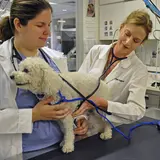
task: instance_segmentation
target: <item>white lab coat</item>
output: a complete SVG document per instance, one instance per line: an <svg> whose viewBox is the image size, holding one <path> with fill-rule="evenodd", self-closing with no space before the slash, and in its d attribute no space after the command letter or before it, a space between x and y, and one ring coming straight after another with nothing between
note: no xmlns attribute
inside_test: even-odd
<svg viewBox="0 0 160 160"><path fill-rule="evenodd" d="M9 76L12 71L14 70L13 66L11 62L11 56L12 52L11 49L12 47L11 40L9 40L0 45L0 160L2 160L17 154L22 153L22 133L31 133L32 131L32 110L30 109L22 109L18 110L15 99L16 97L17 88L15 84L11 80ZM50 49L43 48L45 49L43 50L47 52L45 53L49 53L49 49L50 51L50 56L53 55L52 58L60 58L59 56L57 57L52 54L54 51ZM17 67L17 61L14 57L15 64ZM64 67L59 67L61 68L65 67L63 66Z"/></svg>
<svg viewBox="0 0 160 160"><path fill-rule="evenodd" d="M129 54L128 58L120 61L116 66L104 80L108 85L111 96L108 102L108 112L110 112L113 114L110 116L106 115L108 119L112 121L113 122L121 124L124 123L129 123L133 121L135 121L143 117L145 113L145 94L147 85L148 73L147 68L139 59L136 55L134 51L133 52ZM112 45L96 45L91 48L91 49L86 57L79 70L79 72L90 73L88 74L93 74L97 77L100 77L106 64L108 58L108 54L110 49Z"/></svg>

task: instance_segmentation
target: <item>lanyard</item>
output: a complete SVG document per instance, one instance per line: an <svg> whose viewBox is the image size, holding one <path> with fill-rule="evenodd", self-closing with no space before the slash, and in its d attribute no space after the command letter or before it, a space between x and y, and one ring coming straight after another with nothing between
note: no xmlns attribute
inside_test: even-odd
<svg viewBox="0 0 160 160"><path fill-rule="evenodd" d="M50 57L45 53L43 49L39 49L39 50L45 61L49 64L48 60L49 58L50 60ZM61 73L60 69L58 67L54 61L52 59L52 62L53 66L52 64L54 71L55 71L59 73ZM47 59L47 58L48 58L48 59Z"/></svg>

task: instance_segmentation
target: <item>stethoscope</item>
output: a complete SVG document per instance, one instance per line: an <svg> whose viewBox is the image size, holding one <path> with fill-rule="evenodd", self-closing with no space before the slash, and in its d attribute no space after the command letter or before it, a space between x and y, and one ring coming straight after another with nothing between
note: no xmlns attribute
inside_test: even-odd
<svg viewBox="0 0 160 160"><path fill-rule="evenodd" d="M100 85L100 82L102 78L110 68L115 62L123 60L127 58L128 57L122 57L122 58L115 56L114 52L114 48L112 46L111 51L111 58L110 62L108 66L103 72L100 77L99 77L97 86L96 87L93 91L92 93L91 93L87 96L86 97L72 85L65 79L60 75L59 75L63 81L67 83L72 89L80 95L83 99L80 103L77 108L78 108L85 102L83 101L88 101L90 104L90 101L88 100L98 89ZM111 115L111 113L106 111L107 110L104 110L100 108L97 106L98 109L110 115Z"/></svg>
<svg viewBox="0 0 160 160"><path fill-rule="evenodd" d="M82 105L84 101L88 101L90 103L88 100L98 89L100 85L100 82L102 78L105 74L115 62L123 60L127 58L128 57L122 57L122 58L115 56L113 46L111 49L111 58L110 62L108 66L103 72L100 77L99 77L97 86L96 87L93 91L92 93L91 93L87 96L86 97L71 84L59 74L59 75L63 81L69 85L72 89L80 95L83 99L80 103L78 107L78 108ZM14 58L19 59L17 60L22 61L22 58L16 49L12 40L12 52L11 61L13 66L16 72L17 70L14 62ZM45 57L47 56L45 52L41 49L39 49L39 50L45 61L49 64L49 62L47 58ZM60 70L57 65L53 62L54 66L54 70L60 73ZM43 98L43 94L41 95L42 94L37 94L38 99L42 99ZM108 114L110 114L110 113L98 107L98 109ZM116 60L113 60L114 59Z"/></svg>
<svg viewBox="0 0 160 160"><path fill-rule="evenodd" d="M82 101L81 102L79 106L81 106L84 101L87 101L98 89L100 85L100 80L101 82L102 78L111 67L112 65L118 61L120 61L128 58L126 57L122 57L122 58L115 56L114 52L114 48L112 46L111 51L111 59L108 66L106 68L102 73L98 80L98 83L96 87L91 94L90 94L86 97L82 97L85 99ZM98 109L108 114L112 114L108 112L98 107Z"/></svg>
<svg viewBox="0 0 160 160"><path fill-rule="evenodd" d="M128 57L122 57L124 58L117 57L115 56L113 48L111 48L112 55L111 60L108 67L104 70L101 76L100 76L98 80L98 84L94 91L89 95L86 97L81 93L67 81L62 77L61 77L63 81L64 81L74 90L83 98L77 98L69 100L65 98L66 97L62 95L59 97L62 97L63 102L67 102L68 101L72 102L74 101L81 100L81 102L78 107L77 109L81 106L84 101L86 101L91 104L91 105L95 107L97 113L107 122L111 125L111 129L112 128L120 134L130 143L131 139L131 133L137 128L142 127L140 126L151 125L156 125L158 130L160 130L160 122L159 120L155 120L150 122L143 122L135 125L129 129L128 135L126 135L111 122L104 113L106 113L108 115L115 115L111 113L103 109L102 109L96 105L93 101L88 99L89 98L96 92L100 85L100 83L101 79L110 68L115 62L123 60L127 58ZM99 111L99 110L103 112L101 114ZM115 58L115 60L112 59ZM118 117L120 117L119 115Z"/></svg>

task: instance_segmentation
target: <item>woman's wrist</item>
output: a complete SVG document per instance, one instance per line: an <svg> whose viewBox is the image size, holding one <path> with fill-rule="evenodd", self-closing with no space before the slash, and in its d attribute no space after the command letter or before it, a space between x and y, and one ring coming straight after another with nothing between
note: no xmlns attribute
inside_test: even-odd
<svg viewBox="0 0 160 160"><path fill-rule="evenodd" d="M33 124L34 122L39 120L38 115L35 109L33 107L32 112L32 120Z"/></svg>
<svg viewBox="0 0 160 160"><path fill-rule="evenodd" d="M103 109L107 110L108 106L108 101L107 101L104 99L100 97L99 96L97 103L96 102L97 106L98 106L102 109Z"/></svg>
<svg viewBox="0 0 160 160"><path fill-rule="evenodd" d="M88 119L87 115L79 115L75 117L74 116L74 121L76 121L76 122L81 119L83 119L88 120Z"/></svg>

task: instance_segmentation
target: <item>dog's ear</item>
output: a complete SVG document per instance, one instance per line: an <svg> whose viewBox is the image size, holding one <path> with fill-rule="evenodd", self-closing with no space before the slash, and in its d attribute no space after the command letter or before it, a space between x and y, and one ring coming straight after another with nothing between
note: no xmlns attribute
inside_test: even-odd
<svg viewBox="0 0 160 160"><path fill-rule="evenodd" d="M60 89L62 85L62 81L60 77L58 76L58 72L57 74L51 67L43 69L42 70L43 77L42 84L42 88L43 92L49 94L54 95L58 94L57 93Z"/></svg>

